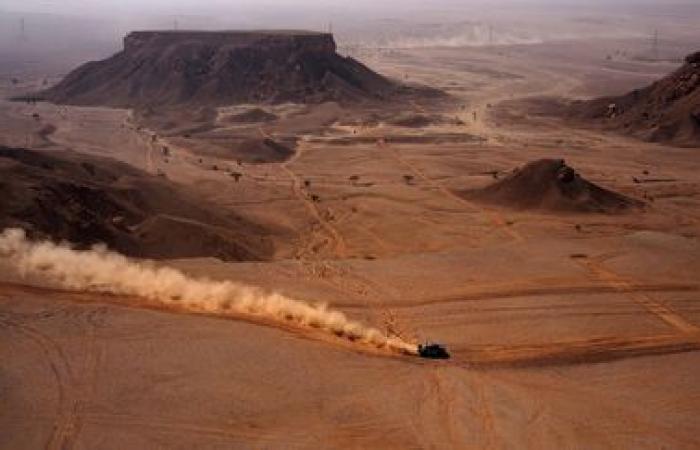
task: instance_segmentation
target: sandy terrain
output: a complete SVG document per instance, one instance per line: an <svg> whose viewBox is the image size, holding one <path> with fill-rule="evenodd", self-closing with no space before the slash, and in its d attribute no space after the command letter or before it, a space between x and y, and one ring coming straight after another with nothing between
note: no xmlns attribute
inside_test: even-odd
<svg viewBox="0 0 700 450"><path fill-rule="evenodd" d="M79 152L111 157L188 187L193 193L275 231L275 256L267 262L227 263L208 258L161 261L192 275L243 282L312 302L323 301L368 324L411 341L435 340L445 344L454 357L443 362L374 352L323 333L261 321L197 316L141 308L138 300L33 287L7 269L0 284L0 447L9 449L250 448L699 449L700 285L700 190L698 149L667 147L589 130L565 128L558 122L496 107L502 101L537 96L581 97L622 92L665 75L675 64L604 60L605 51L620 42L568 42L492 49L460 48L398 50L366 62L379 72L444 89L459 99L431 109L415 104L415 114L440 114L453 119L423 127L401 126L382 120L351 124L338 113L338 122L321 130L313 111L298 116L291 105L269 109L281 119L247 126L263 137L299 136L295 154L282 163L252 164L192 151L184 138L166 138L136 123L128 111L0 102L0 144L46 148L69 147ZM486 186L499 175L538 158L563 158L589 181L647 203L644 211L615 215L516 211L469 202L458 191ZM56 129L42 138L39 131L49 123ZM5 84L3 97L19 89Z"/></svg>

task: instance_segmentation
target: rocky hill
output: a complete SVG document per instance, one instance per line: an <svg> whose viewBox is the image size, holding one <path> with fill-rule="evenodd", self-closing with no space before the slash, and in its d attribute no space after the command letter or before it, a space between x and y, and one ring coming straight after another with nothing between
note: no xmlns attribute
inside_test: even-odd
<svg viewBox="0 0 700 450"><path fill-rule="evenodd" d="M124 49L110 58L85 64L70 73L61 82L40 94L45 99L58 103L82 105L103 105L119 107L158 106L185 104L195 104L213 106L242 103L322 102L327 101L349 102L386 98L408 89L374 72L356 60L336 54L336 44L331 34L301 31L229 31L215 32L193 31L142 31L130 33L124 40Z"/></svg>
<svg viewBox="0 0 700 450"><path fill-rule="evenodd" d="M609 97L574 103L570 114L578 118L601 123L606 128L616 130L654 142L665 142L681 146L700 147L700 51L687 57L684 65L676 71L651 85L619 97Z"/></svg>
<svg viewBox="0 0 700 450"><path fill-rule="evenodd" d="M459 192L461 195L470 200L521 210L538 210L558 212L597 213L617 213L642 208L645 203L596 185L582 177L562 159L540 159L515 170L506 177L492 184L480 189Z"/></svg>
<svg viewBox="0 0 700 450"><path fill-rule="evenodd" d="M270 231L233 213L222 211L190 195L178 186L163 178L150 175L132 167L109 159L93 157L72 152L54 150L50 152L0 146L0 191L4 194L0 205L0 230L10 226L24 228L31 237L64 240L86 247L100 243L129 256L153 258L217 257L223 260L265 260L272 254Z"/></svg>

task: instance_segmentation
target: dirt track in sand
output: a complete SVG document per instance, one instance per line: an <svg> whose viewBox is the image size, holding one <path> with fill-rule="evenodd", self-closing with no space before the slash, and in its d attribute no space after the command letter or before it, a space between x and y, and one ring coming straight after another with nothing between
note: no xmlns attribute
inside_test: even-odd
<svg viewBox="0 0 700 450"><path fill-rule="evenodd" d="M452 359L442 364L461 365L471 368L522 367L582 364L646 356L689 352L700 350L700 329L687 323L678 315L669 309L657 304L649 310L677 329L681 333L626 338L616 337L596 337L584 340L556 342L534 345L504 345L459 346L450 348L455 353ZM106 294L74 292L9 283L0 283L0 292L6 296L29 293L34 295L51 296L59 300L81 304L93 304L112 305L119 307L152 310L170 313L201 315L219 319L249 322L258 325L276 328L313 340L318 340L352 351L370 355L391 357L430 365L430 361L422 361L415 356L398 354L359 343L350 343L341 338L327 337L323 331L258 316L233 313L222 314L191 311L185 306L165 305L138 298ZM47 356L53 352L60 355L60 347L32 327L11 319L0 319L4 326L13 328L33 340ZM64 385L60 380L66 378L65 358L60 357L48 360L59 387L59 398L63 395ZM512 297L540 295L540 292L517 291L505 294ZM94 356L90 350L86 356L86 366L94 365ZM85 338L94 342L94 328ZM94 374L94 367L86 367L87 375ZM414 307L424 306L426 302L417 302ZM559 288L559 293L571 291L565 288ZM694 292L700 291L700 287L692 286ZM80 408L80 404L75 404L72 409ZM666 289L662 287L651 288L659 290ZM649 307L649 299L643 306ZM632 293L629 287L624 292ZM584 287L577 292L587 291ZM689 289L686 285L679 289Z"/></svg>
<svg viewBox="0 0 700 450"><path fill-rule="evenodd" d="M0 412L0 426L9 448L143 448L164 447L365 448L559 448L578 445L594 449L629 447L630 436L638 436L637 448L696 449L699 445L696 420L700 391L694 378L700 361L698 291L698 162L693 151L649 145L613 135L564 128L549 119L531 117L515 120L496 107L501 101L528 95L570 95L583 84L577 46L565 51L545 46L497 54L477 49L414 50L387 56L372 67L389 74L413 68L423 82L439 86L447 79L462 86L462 105L439 113L464 121L403 130L388 124L331 127L326 135L305 134L294 157L283 163L256 165L196 155L181 141L159 136L155 145L148 129L137 130L124 111L1 104L0 138L26 143L24 124L35 110L56 128L50 141L84 152L114 157L185 186L225 210L234 209L257 222L277 227L274 262L227 264L207 258L166 261L192 275L237 280L312 301L325 301L362 321L411 340L435 339L446 344L454 358L439 362L363 349L333 336L245 317L224 319L155 310L139 300L32 288L15 279L0 285L0 337L7 408ZM454 195L455 190L482 187L516 166L541 157L563 157L589 179L636 198L655 197L648 212L620 216L533 213L481 207ZM493 67L522 77L495 79L458 69L461 64ZM437 145L424 143L448 133L485 137ZM282 121L266 123L257 133L275 138L287 132ZM674 180L655 183L634 183L646 169L654 179ZM643 66L651 79L663 66ZM394 134L409 137L402 144L385 138ZM172 150L167 162L159 148L164 144ZM352 144L334 145L333 139L351 140ZM600 67L595 76L607 76L610 70ZM237 183L226 170L243 174Z"/></svg>

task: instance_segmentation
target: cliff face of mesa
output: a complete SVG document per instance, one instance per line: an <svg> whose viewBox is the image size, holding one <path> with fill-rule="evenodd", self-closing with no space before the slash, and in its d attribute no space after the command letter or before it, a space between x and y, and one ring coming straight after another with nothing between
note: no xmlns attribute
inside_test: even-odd
<svg viewBox="0 0 700 450"><path fill-rule="evenodd" d="M230 31L212 32L190 31L142 31L130 33L124 40L124 50L105 60L87 63L72 72L58 84L40 95L56 103L126 107L174 105L180 104L221 105L241 103L270 103L293 102L315 103L325 101L352 102L385 98L395 93L400 86L376 73L354 59L337 54L335 42L331 34L300 31Z"/></svg>
<svg viewBox="0 0 700 450"><path fill-rule="evenodd" d="M292 52L326 54L335 53L336 47L332 34L300 31L215 31L211 32L193 31L137 31L131 33L124 38L124 51L131 52L148 49L155 51L179 46L185 43L197 42L215 48L224 47L228 49L243 48L253 48L261 52Z"/></svg>

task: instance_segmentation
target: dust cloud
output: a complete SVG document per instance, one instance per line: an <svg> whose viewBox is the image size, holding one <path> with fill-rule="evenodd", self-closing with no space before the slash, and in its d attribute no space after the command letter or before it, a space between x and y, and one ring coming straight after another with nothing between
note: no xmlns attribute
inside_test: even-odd
<svg viewBox="0 0 700 450"><path fill-rule="evenodd" d="M98 245L89 250L75 250L67 244L58 244L48 241L30 241L23 229L9 228L0 233L0 258L6 258L22 277L35 277L64 289L97 292L139 297L163 305L185 310L189 312L222 315L247 314L326 331L340 337L366 345L412 354L417 353L416 346L397 337L386 336L379 330L349 319L341 312L330 309L324 304L313 305L281 295L230 281L217 281L190 277L173 268L155 266L151 263L133 260Z"/></svg>

